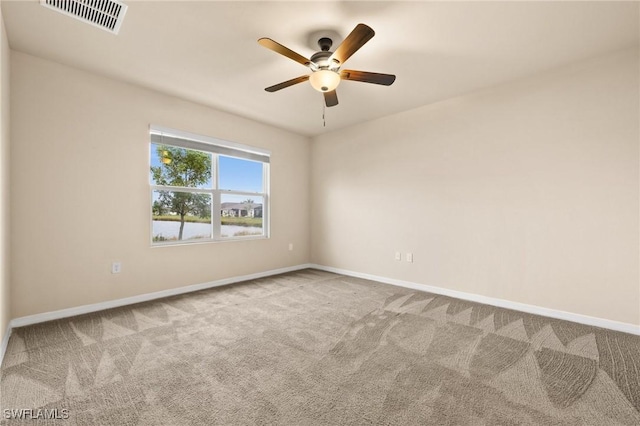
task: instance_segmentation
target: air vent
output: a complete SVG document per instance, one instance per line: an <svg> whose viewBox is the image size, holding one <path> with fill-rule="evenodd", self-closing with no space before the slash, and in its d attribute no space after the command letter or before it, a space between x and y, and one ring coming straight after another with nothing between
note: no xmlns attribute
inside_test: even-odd
<svg viewBox="0 0 640 426"><path fill-rule="evenodd" d="M40 3L44 6L82 21L88 23L117 35L128 6L116 0L40 0Z"/></svg>

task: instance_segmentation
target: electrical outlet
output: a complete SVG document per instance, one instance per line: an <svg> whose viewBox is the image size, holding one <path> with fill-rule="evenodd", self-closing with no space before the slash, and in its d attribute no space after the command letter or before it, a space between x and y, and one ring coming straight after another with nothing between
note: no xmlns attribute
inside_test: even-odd
<svg viewBox="0 0 640 426"><path fill-rule="evenodd" d="M409 252L407 253L406 254L406 261L410 263L413 263L413 253Z"/></svg>
<svg viewBox="0 0 640 426"><path fill-rule="evenodd" d="M395 260L397 261L401 261L402 259L402 257L401 252L397 251L396 253L395 251Z"/></svg>
<svg viewBox="0 0 640 426"><path fill-rule="evenodd" d="M288 248L289 251L293 251L293 243L289 243Z"/></svg>
<svg viewBox="0 0 640 426"><path fill-rule="evenodd" d="M121 272L121 266L122 268L121 262L114 262L113 261L111 270L112 274L117 274Z"/></svg>

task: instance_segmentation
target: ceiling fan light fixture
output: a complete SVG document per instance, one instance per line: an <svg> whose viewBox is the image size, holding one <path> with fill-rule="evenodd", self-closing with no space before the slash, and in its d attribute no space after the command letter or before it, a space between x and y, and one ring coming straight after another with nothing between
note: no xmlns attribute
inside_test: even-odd
<svg viewBox="0 0 640 426"><path fill-rule="evenodd" d="M323 93L332 91L336 89L339 84L341 80L340 76L337 72L330 70L326 69L322 69L312 73L309 77L309 81L312 87L316 90Z"/></svg>

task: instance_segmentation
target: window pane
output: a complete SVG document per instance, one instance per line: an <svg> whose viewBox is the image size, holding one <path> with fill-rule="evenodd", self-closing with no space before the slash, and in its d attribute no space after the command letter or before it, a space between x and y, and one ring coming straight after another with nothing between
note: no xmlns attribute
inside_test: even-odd
<svg viewBox="0 0 640 426"><path fill-rule="evenodd" d="M201 188L211 188L211 184L212 154L199 151L165 145L155 144L151 143L151 156L150 179L152 185Z"/></svg>
<svg viewBox="0 0 640 426"><path fill-rule="evenodd" d="M231 194L221 194L221 238L228 238L250 236L263 235L263 206L264 202L262 196L251 196Z"/></svg>
<svg viewBox="0 0 640 426"><path fill-rule="evenodd" d="M212 239L211 204L211 194L174 191L153 191L152 217L153 227L152 237L154 243L173 241L205 239Z"/></svg>
<svg viewBox="0 0 640 426"><path fill-rule="evenodd" d="M223 190L229 190L249 192L263 192L263 163L219 155L219 188Z"/></svg>

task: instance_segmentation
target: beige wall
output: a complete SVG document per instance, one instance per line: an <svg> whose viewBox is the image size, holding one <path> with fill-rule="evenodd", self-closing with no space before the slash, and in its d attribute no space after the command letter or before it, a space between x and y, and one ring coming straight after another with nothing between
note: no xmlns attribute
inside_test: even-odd
<svg viewBox="0 0 640 426"><path fill-rule="evenodd" d="M2 15L0 9L0 342L1 342L11 317L10 302L10 252L9 197L10 192L9 181L9 160L10 154L9 141L9 93L10 72L9 63L10 53Z"/></svg>
<svg viewBox="0 0 640 426"><path fill-rule="evenodd" d="M11 55L11 116L12 316L17 317L305 263L314 263L640 325L639 228L639 152L638 51L630 50L317 137L310 146L308 139L239 117L16 52ZM272 239L266 240L154 248L149 246L148 127L150 123L272 149ZM6 42L3 36L2 100L6 101ZM2 149L7 149L7 108L2 107ZM123 261L123 273L111 275L110 264L115 260ZM415 263L404 262L404 253L414 252ZM393 261L394 251L403 251L403 262Z"/></svg>
<svg viewBox="0 0 640 426"><path fill-rule="evenodd" d="M202 106L122 83L13 51L11 59L12 107L11 193L12 235L12 316L17 317L114 299L305 263L309 261L309 180L310 142L307 138ZM148 127L150 123L264 148L271 150L271 239L150 248L150 199L148 178L149 144ZM111 274L110 268L113 260L122 261L122 274ZM289 242L294 243L294 251L288 251Z"/></svg>
<svg viewBox="0 0 640 426"><path fill-rule="evenodd" d="M461 97L317 137L312 143L312 261L319 264L633 324L640 324L639 239L639 84L638 49L633 49ZM415 263L404 261L405 252L414 252ZM403 261L394 261L394 251L403 251Z"/></svg>

